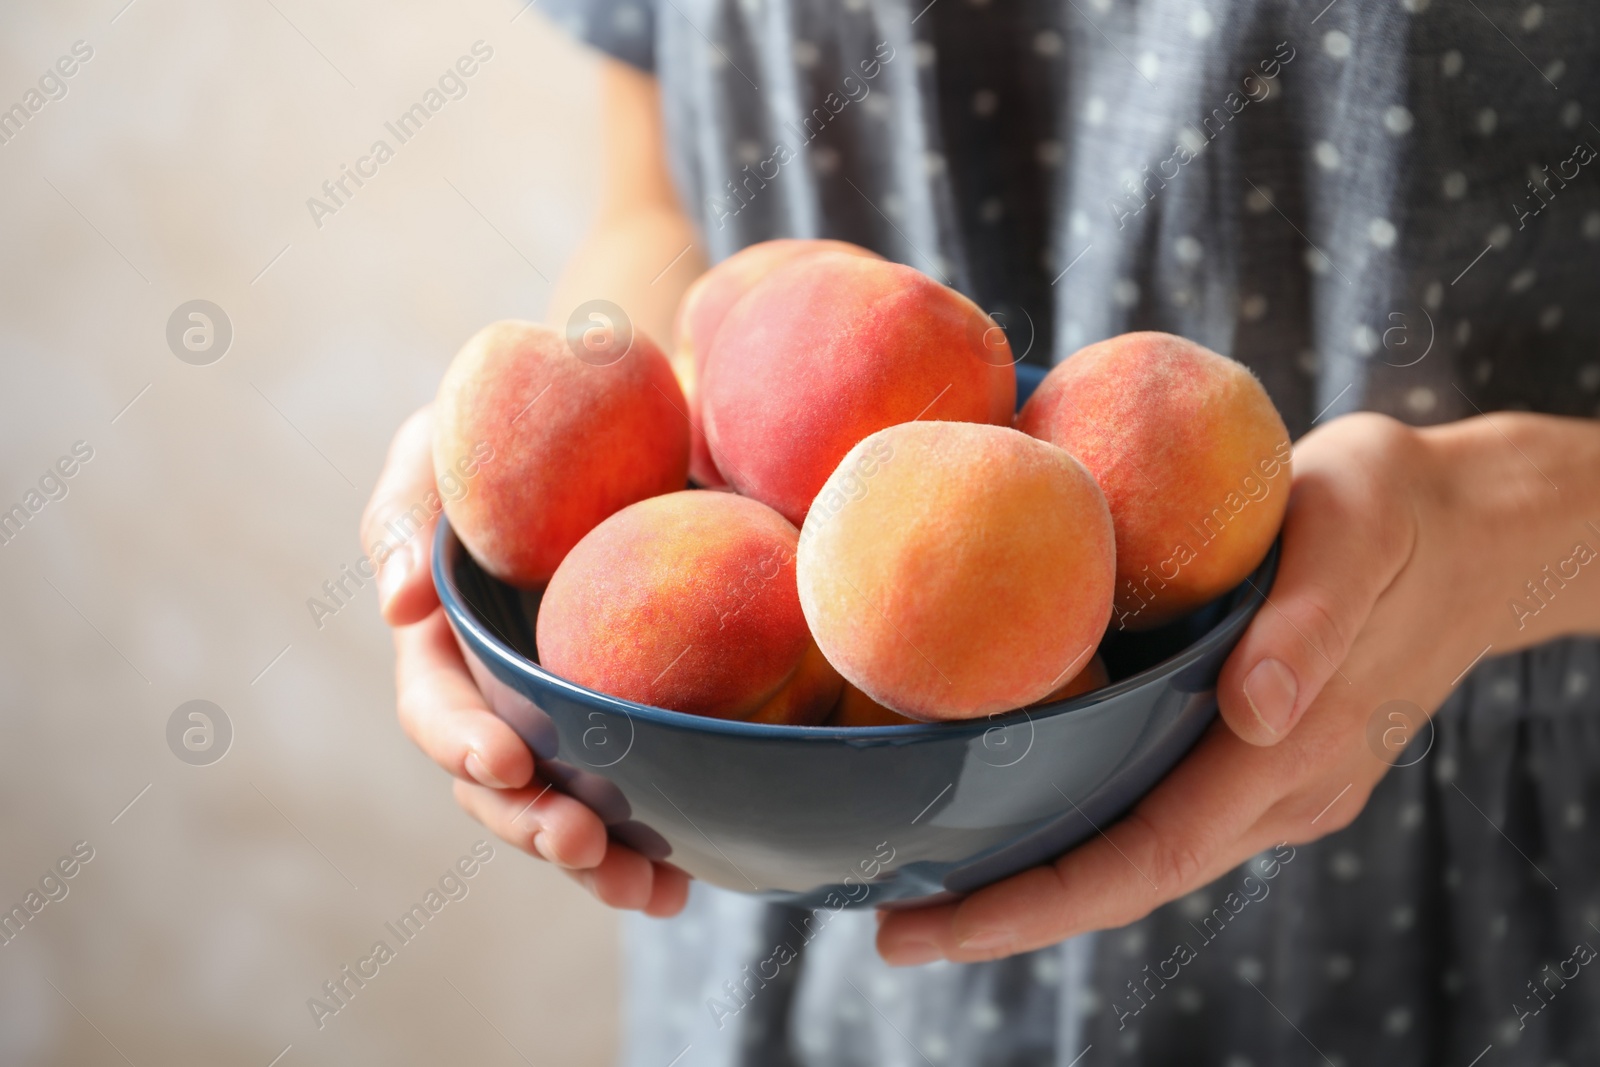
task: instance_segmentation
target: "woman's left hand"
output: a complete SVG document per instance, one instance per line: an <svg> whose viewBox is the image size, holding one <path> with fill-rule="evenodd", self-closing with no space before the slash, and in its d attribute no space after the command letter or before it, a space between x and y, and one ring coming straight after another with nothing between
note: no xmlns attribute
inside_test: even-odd
<svg viewBox="0 0 1600 1067"><path fill-rule="evenodd" d="M1271 845L1309 841L1350 824L1396 755L1368 744L1368 722L1385 703L1401 699L1432 713L1485 653L1502 654L1599 622L1574 614L1600 603L1600 565L1582 567L1582 588L1531 616L1508 606L1542 570L1572 557L1575 541L1600 547L1600 529L1586 529L1580 517L1596 502L1600 447L1596 424L1543 416L1501 414L1419 431L1380 415L1358 414L1334 420L1298 443L1278 577L1268 600L1223 668L1218 687L1222 717L1188 756L1122 820L1050 864L1023 872L952 904L884 915L876 944L889 964L912 965L940 958L967 963L1032 950L1089 930L1122 926L1207 883Z"/></svg>

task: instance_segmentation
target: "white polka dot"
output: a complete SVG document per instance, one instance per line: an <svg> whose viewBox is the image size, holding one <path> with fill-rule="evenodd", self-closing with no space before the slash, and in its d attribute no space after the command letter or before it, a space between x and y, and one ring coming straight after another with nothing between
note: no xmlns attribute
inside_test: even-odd
<svg viewBox="0 0 1600 1067"><path fill-rule="evenodd" d="M1002 1014L993 1003L987 1000L981 1000L970 1010L970 1017L975 1028L985 1032L997 1029L1002 1020Z"/></svg>
<svg viewBox="0 0 1600 1067"><path fill-rule="evenodd" d="M1411 112L1405 106L1395 105L1386 109L1384 116L1384 126L1392 133L1396 135L1402 135L1410 131L1414 124L1414 118Z"/></svg>
<svg viewBox="0 0 1600 1067"><path fill-rule="evenodd" d="M1462 52L1451 48L1441 59L1441 72L1446 78L1454 77L1460 73L1464 66L1464 61Z"/></svg>
<svg viewBox="0 0 1600 1067"><path fill-rule="evenodd" d="M1398 931L1410 930L1414 925L1416 917L1415 909L1408 905L1401 905L1392 911L1390 917L1391 926Z"/></svg>
<svg viewBox="0 0 1600 1067"><path fill-rule="evenodd" d="M1035 151L1036 157L1041 164L1050 167L1056 166L1061 160L1063 156L1063 147L1059 141L1047 140L1038 144Z"/></svg>
<svg viewBox="0 0 1600 1067"><path fill-rule="evenodd" d="M1508 284L1509 290L1514 293L1519 293L1528 290L1537 280L1537 272L1531 268L1526 268L1513 275Z"/></svg>
<svg viewBox="0 0 1600 1067"><path fill-rule="evenodd" d="M1431 388L1424 386L1419 386L1409 390L1406 394L1405 401L1407 408L1419 415L1425 415L1431 413L1437 405L1437 396Z"/></svg>
<svg viewBox="0 0 1600 1067"><path fill-rule="evenodd" d="M1209 896L1203 892L1196 891L1181 898L1178 903L1180 911L1188 920L1196 920L1207 914L1211 909L1211 902Z"/></svg>
<svg viewBox="0 0 1600 1067"><path fill-rule="evenodd" d="M1488 926L1488 930L1491 936L1497 938L1503 937L1507 934L1509 924L1508 917L1505 913L1499 913L1492 917Z"/></svg>
<svg viewBox="0 0 1600 1067"><path fill-rule="evenodd" d="M898 984L890 974L879 973L872 978L869 985L872 994L875 999L885 1000L893 998L899 990Z"/></svg>
<svg viewBox="0 0 1600 1067"><path fill-rule="evenodd" d="M878 119L885 119L889 114L892 107L891 98L880 89L866 97L862 104L863 109L872 117Z"/></svg>
<svg viewBox="0 0 1600 1067"><path fill-rule="evenodd" d="M1387 249L1393 246L1397 237L1397 231L1395 227L1388 219L1376 218L1369 223L1368 236L1373 245L1381 249Z"/></svg>
<svg viewBox="0 0 1600 1067"><path fill-rule="evenodd" d="M1265 187L1252 188L1245 198L1245 205L1247 210L1256 214L1261 214L1270 210L1272 206L1270 189Z"/></svg>
<svg viewBox="0 0 1600 1067"><path fill-rule="evenodd" d="M1189 265L1197 264L1203 256L1203 249L1199 241L1191 236L1186 235L1178 238L1174 244L1175 255L1179 262Z"/></svg>
<svg viewBox="0 0 1600 1067"><path fill-rule="evenodd" d="M1406 1007L1397 1007L1388 1012L1384 1021L1384 1031L1392 1036L1399 1036L1404 1034L1411 1028L1412 1020L1412 1012Z"/></svg>
<svg viewBox="0 0 1600 1067"><path fill-rule="evenodd" d="M1525 8L1519 21L1522 29L1528 32L1534 31L1542 25L1544 18L1544 10L1541 4L1535 3Z"/></svg>
<svg viewBox="0 0 1600 1067"><path fill-rule="evenodd" d="M1352 53L1352 39L1345 33L1339 30L1330 30L1323 37L1323 49L1330 56L1337 59L1345 59Z"/></svg>
<svg viewBox="0 0 1600 1067"><path fill-rule="evenodd" d="M1296 359L1297 367L1304 373L1308 375L1316 375L1320 369L1321 360L1316 350L1306 349L1298 353Z"/></svg>
<svg viewBox="0 0 1600 1067"><path fill-rule="evenodd" d="M974 94L971 107L974 113L981 117L990 117L996 112L998 105L998 94L991 89L981 89Z"/></svg>
<svg viewBox="0 0 1600 1067"><path fill-rule="evenodd" d="M950 1049L948 1041L941 1035L936 1033L929 1033L922 1036L918 1049L929 1059L936 1062L941 1062L948 1059Z"/></svg>
<svg viewBox="0 0 1600 1067"><path fill-rule="evenodd" d="M1486 107L1479 111L1475 120L1476 127L1482 135L1488 136L1494 133L1498 123L1498 116L1493 108Z"/></svg>
<svg viewBox="0 0 1600 1067"><path fill-rule="evenodd" d="M838 171L841 161L841 155L838 150L829 146L820 146L812 150L811 157L813 167L817 174L824 176L830 176Z"/></svg>
<svg viewBox="0 0 1600 1067"><path fill-rule="evenodd" d="M1425 12L1430 5L1431 0L1402 0L1402 6L1407 12L1415 14Z"/></svg>
<svg viewBox="0 0 1600 1067"><path fill-rule="evenodd" d="M1134 927L1122 936L1120 947L1123 953L1130 956L1137 956L1143 951L1147 941L1144 931Z"/></svg>
<svg viewBox="0 0 1600 1067"><path fill-rule="evenodd" d="M1154 82L1158 79L1161 65L1158 56L1151 52L1145 52L1138 59L1137 66L1140 73L1146 80Z"/></svg>
<svg viewBox="0 0 1600 1067"><path fill-rule="evenodd" d="M1074 209L1070 215L1069 222L1071 233L1075 236L1083 236L1089 233L1091 225L1088 213L1081 209Z"/></svg>
<svg viewBox="0 0 1600 1067"><path fill-rule="evenodd" d="M1201 993L1192 987L1186 986L1179 989L1176 995L1176 1000L1179 1010L1187 1014L1197 1013L1203 1005L1204 999Z"/></svg>
<svg viewBox="0 0 1600 1067"><path fill-rule="evenodd" d="M1108 110L1105 100L1097 94L1087 99L1084 110L1084 119L1088 124L1098 126L1103 122L1107 115Z"/></svg>
<svg viewBox="0 0 1600 1067"><path fill-rule="evenodd" d="M1504 248L1510 244L1513 234L1509 225L1503 223L1491 229L1487 236L1488 243L1497 249Z"/></svg>
<svg viewBox="0 0 1600 1067"><path fill-rule="evenodd" d="M1199 40L1210 36L1214 28L1214 21L1209 13L1202 8L1196 8L1190 15L1187 22L1188 29L1191 35Z"/></svg>
<svg viewBox="0 0 1600 1067"><path fill-rule="evenodd" d="M1584 218L1582 225L1582 235L1589 240L1595 240L1600 239L1600 212L1589 212Z"/></svg>
<svg viewBox="0 0 1600 1067"><path fill-rule="evenodd" d="M1043 30L1035 35L1033 41L1033 49L1041 55L1052 57L1058 55L1061 51L1063 42L1060 34L1052 30Z"/></svg>
<svg viewBox="0 0 1600 1067"><path fill-rule="evenodd" d="M865 10L867 6L868 0L843 0L843 5L848 12L855 13L859 13Z"/></svg>
<svg viewBox="0 0 1600 1067"><path fill-rule="evenodd" d="M1130 278L1119 278L1112 287L1112 298L1121 307L1130 308L1137 304L1140 292L1139 285Z"/></svg>
<svg viewBox="0 0 1600 1067"><path fill-rule="evenodd" d="M864 1011L858 1001L853 998L844 998L838 1005L837 1011L840 1018L846 1021L858 1021L863 1017Z"/></svg>
<svg viewBox="0 0 1600 1067"><path fill-rule="evenodd" d="M985 8L989 6L992 0L967 0L972 6L980 8Z"/></svg>
<svg viewBox="0 0 1600 1067"><path fill-rule="evenodd" d="M941 153L935 152L926 152L923 161L925 172L930 178L944 173L947 165L945 156Z"/></svg>
<svg viewBox="0 0 1600 1067"><path fill-rule="evenodd" d="M933 66L937 55L935 47L931 42L923 41L917 41L913 46L913 52L916 65L920 68L927 68Z"/></svg>
<svg viewBox="0 0 1600 1067"><path fill-rule="evenodd" d="M902 199L898 194L890 192L882 197L882 206L885 213L890 216L899 217L903 214L904 206Z"/></svg>
<svg viewBox="0 0 1600 1067"><path fill-rule="evenodd" d="M1566 73L1566 65L1563 59L1558 58L1550 63L1543 71L1544 77L1549 81L1553 83L1559 82L1560 78Z"/></svg>
<svg viewBox="0 0 1600 1067"><path fill-rule="evenodd" d="M1004 202L996 196L985 200L980 206L979 212L981 220L991 224L996 222L1004 215Z"/></svg>
<svg viewBox="0 0 1600 1067"><path fill-rule="evenodd" d="M727 59L721 50L708 43L702 53L702 62L709 70L718 71L727 64Z"/></svg>
<svg viewBox="0 0 1600 1067"><path fill-rule="evenodd" d="M1461 320L1457 325L1454 332L1454 337L1455 341L1458 346L1464 346L1470 341L1472 333L1472 328L1469 320Z"/></svg>
<svg viewBox="0 0 1600 1067"><path fill-rule="evenodd" d="M1343 881L1351 881L1360 875L1362 868L1360 858L1352 852L1346 850L1335 853L1330 861L1330 869L1334 876Z"/></svg>
<svg viewBox="0 0 1600 1067"><path fill-rule="evenodd" d="M1341 161L1341 156L1337 148L1329 141L1323 140L1316 143L1313 148L1313 158L1317 164L1326 170L1335 170L1339 168Z"/></svg>
<svg viewBox="0 0 1600 1067"><path fill-rule="evenodd" d="M1464 174L1459 171L1452 171L1444 177L1442 186L1445 197L1453 200L1462 198L1467 190L1467 180Z"/></svg>
<svg viewBox="0 0 1600 1067"><path fill-rule="evenodd" d="M1172 304L1182 307L1189 307L1195 305L1195 294L1190 290L1185 288L1181 288L1171 292L1169 299Z"/></svg>
<svg viewBox="0 0 1600 1067"><path fill-rule="evenodd" d="M1223 1067L1255 1067L1254 1062L1244 1055L1236 1053L1232 1053L1224 1060Z"/></svg>
<svg viewBox="0 0 1600 1067"><path fill-rule="evenodd" d="M1435 762L1434 771L1434 776L1440 783L1449 783L1453 781L1457 772L1457 765L1455 759L1447 754L1441 754Z"/></svg>
<svg viewBox="0 0 1600 1067"><path fill-rule="evenodd" d="M1178 134L1178 142L1193 155L1199 155L1207 146L1207 140L1199 131L1186 125Z"/></svg>
<svg viewBox="0 0 1600 1067"><path fill-rule="evenodd" d="M815 66L820 58L820 50L815 43L803 40L797 40L794 44L792 50L793 59L796 65L804 69L809 69Z"/></svg>
<svg viewBox="0 0 1600 1067"><path fill-rule="evenodd" d="M1342 954L1336 954L1329 957L1325 964L1325 970L1329 978L1334 981L1342 981L1349 978L1354 969L1353 961L1349 956Z"/></svg>
<svg viewBox="0 0 1600 1067"><path fill-rule="evenodd" d="M1570 829L1580 829L1586 823L1586 808L1581 803L1573 802L1566 805L1563 815L1565 825Z"/></svg>
<svg viewBox="0 0 1600 1067"><path fill-rule="evenodd" d="M1398 823L1401 828L1408 831L1415 830L1421 825L1424 815L1424 809L1420 803L1413 801L1404 805L1399 812Z"/></svg>
<svg viewBox="0 0 1600 1067"><path fill-rule="evenodd" d="M1252 957L1244 956L1237 961L1234 969L1236 974L1240 979L1254 983L1259 983L1263 976L1264 970L1260 962Z"/></svg>
<svg viewBox="0 0 1600 1067"><path fill-rule="evenodd" d="M1486 384L1492 376L1494 366L1492 361L1485 359L1479 361L1474 370L1473 375L1473 379L1476 384L1481 386Z"/></svg>
<svg viewBox="0 0 1600 1067"><path fill-rule="evenodd" d="M1539 328L1545 332L1552 332L1558 328L1563 318L1563 308L1558 305L1550 305L1541 311L1539 319Z"/></svg>
<svg viewBox="0 0 1600 1067"><path fill-rule="evenodd" d="M1094 8L1097 12L1103 13L1108 12L1111 8L1112 0L1090 0L1090 6Z"/></svg>
<svg viewBox="0 0 1600 1067"><path fill-rule="evenodd" d="M1252 294L1243 299L1240 310L1242 317L1247 321L1258 321L1265 316L1268 308L1268 302L1265 296L1261 294Z"/></svg>
<svg viewBox="0 0 1600 1067"><path fill-rule="evenodd" d="M1563 108L1561 114L1561 122L1568 129L1577 127L1582 120L1583 112L1581 104L1576 101L1569 101Z"/></svg>
<svg viewBox="0 0 1600 1067"><path fill-rule="evenodd" d="M1031 968L1034 979L1042 985L1051 986L1058 984L1061 972L1059 960L1053 955L1049 954L1038 954L1033 958Z"/></svg>
<svg viewBox="0 0 1600 1067"><path fill-rule="evenodd" d="M1330 262L1317 248L1307 248L1303 255L1305 266L1314 274L1324 274L1329 270Z"/></svg>
<svg viewBox="0 0 1600 1067"><path fill-rule="evenodd" d="M1427 308L1432 311L1437 311L1442 304L1444 289L1442 282L1436 280L1429 283L1424 292L1423 301Z"/></svg>
<svg viewBox="0 0 1600 1067"><path fill-rule="evenodd" d="M1580 388L1586 392L1593 392L1600 388L1600 364L1591 363L1580 368L1577 377L1577 382Z"/></svg>
<svg viewBox="0 0 1600 1067"><path fill-rule="evenodd" d="M1463 976L1457 971L1448 969L1441 977L1441 986L1447 993L1454 994L1459 993L1464 984Z"/></svg>
<svg viewBox="0 0 1600 1067"><path fill-rule="evenodd" d="M1446 889L1454 891L1458 889L1462 883L1462 874L1458 867L1448 866L1442 874L1441 880Z"/></svg>
<svg viewBox="0 0 1600 1067"><path fill-rule="evenodd" d="M1355 327L1352 332L1352 343L1359 354L1364 357L1370 357L1377 349L1379 342L1379 338L1375 330L1370 326L1363 324Z"/></svg>

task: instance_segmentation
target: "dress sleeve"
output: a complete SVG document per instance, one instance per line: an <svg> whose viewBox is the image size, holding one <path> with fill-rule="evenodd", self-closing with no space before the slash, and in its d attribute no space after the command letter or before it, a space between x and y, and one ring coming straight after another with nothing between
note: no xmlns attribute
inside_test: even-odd
<svg viewBox="0 0 1600 1067"><path fill-rule="evenodd" d="M657 0L545 0L539 7L551 21L576 38L610 56L648 73L654 73Z"/></svg>

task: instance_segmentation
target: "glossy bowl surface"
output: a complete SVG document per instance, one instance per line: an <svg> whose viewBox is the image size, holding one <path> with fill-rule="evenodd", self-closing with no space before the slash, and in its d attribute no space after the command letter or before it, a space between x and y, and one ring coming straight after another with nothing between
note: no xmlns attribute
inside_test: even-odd
<svg viewBox="0 0 1600 1067"><path fill-rule="evenodd" d="M600 694L557 677L538 666L534 638L538 594L516 590L484 574L441 518L433 549L434 582L473 675L495 709L534 750L544 778L599 812L614 838L718 886L810 907L908 906L966 893L1058 855L1120 817L1189 751L1216 715L1215 683L1220 668L1270 589L1277 565L1277 546L1239 589L1170 627L1145 633L1109 632L1102 649L1114 683L1081 697L970 722L858 728L782 726L719 720L654 708ZM1019 367L1019 394L1030 393L1040 374Z"/></svg>

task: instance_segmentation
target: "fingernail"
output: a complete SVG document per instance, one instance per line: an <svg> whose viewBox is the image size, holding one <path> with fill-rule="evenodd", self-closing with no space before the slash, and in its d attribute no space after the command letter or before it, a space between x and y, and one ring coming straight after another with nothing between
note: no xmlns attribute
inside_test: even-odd
<svg viewBox="0 0 1600 1067"><path fill-rule="evenodd" d="M1265 729L1274 736L1280 735L1290 727L1297 695L1297 683L1291 671L1278 660L1269 658L1261 661L1247 674L1242 684L1243 693L1255 716Z"/></svg>
<svg viewBox="0 0 1600 1067"><path fill-rule="evenodd" d="M464 761L464 768L470 776L479 783L487 787L495 789L505 789L509 786L497 778L488 770L487 766L476 751L469 751Z"/></svg>
<svg viewBox="0 0 1600 1067"><path fill-rule="evenodd" d="M380 567L377 579L380 611L387 613L392 601L411 573L416 563L414 548L410 542L391 553Z"/></svg>
<svg viewBox="0 0 1600 1067"><path fill-rule="evenodd" d="M903 941L886 949L885 960L892 966L914 966L924 964L940 958L941 953L937 945L930 942L919 940Z"/></svg>
<svg viewBox="0 0 1600 1067"><path fill-rule="evenodd" d="M1004 948L1012 942L1013 938L1010 932L1000 929L978 930L957 942L962 951L986 952Z"/></svg>

